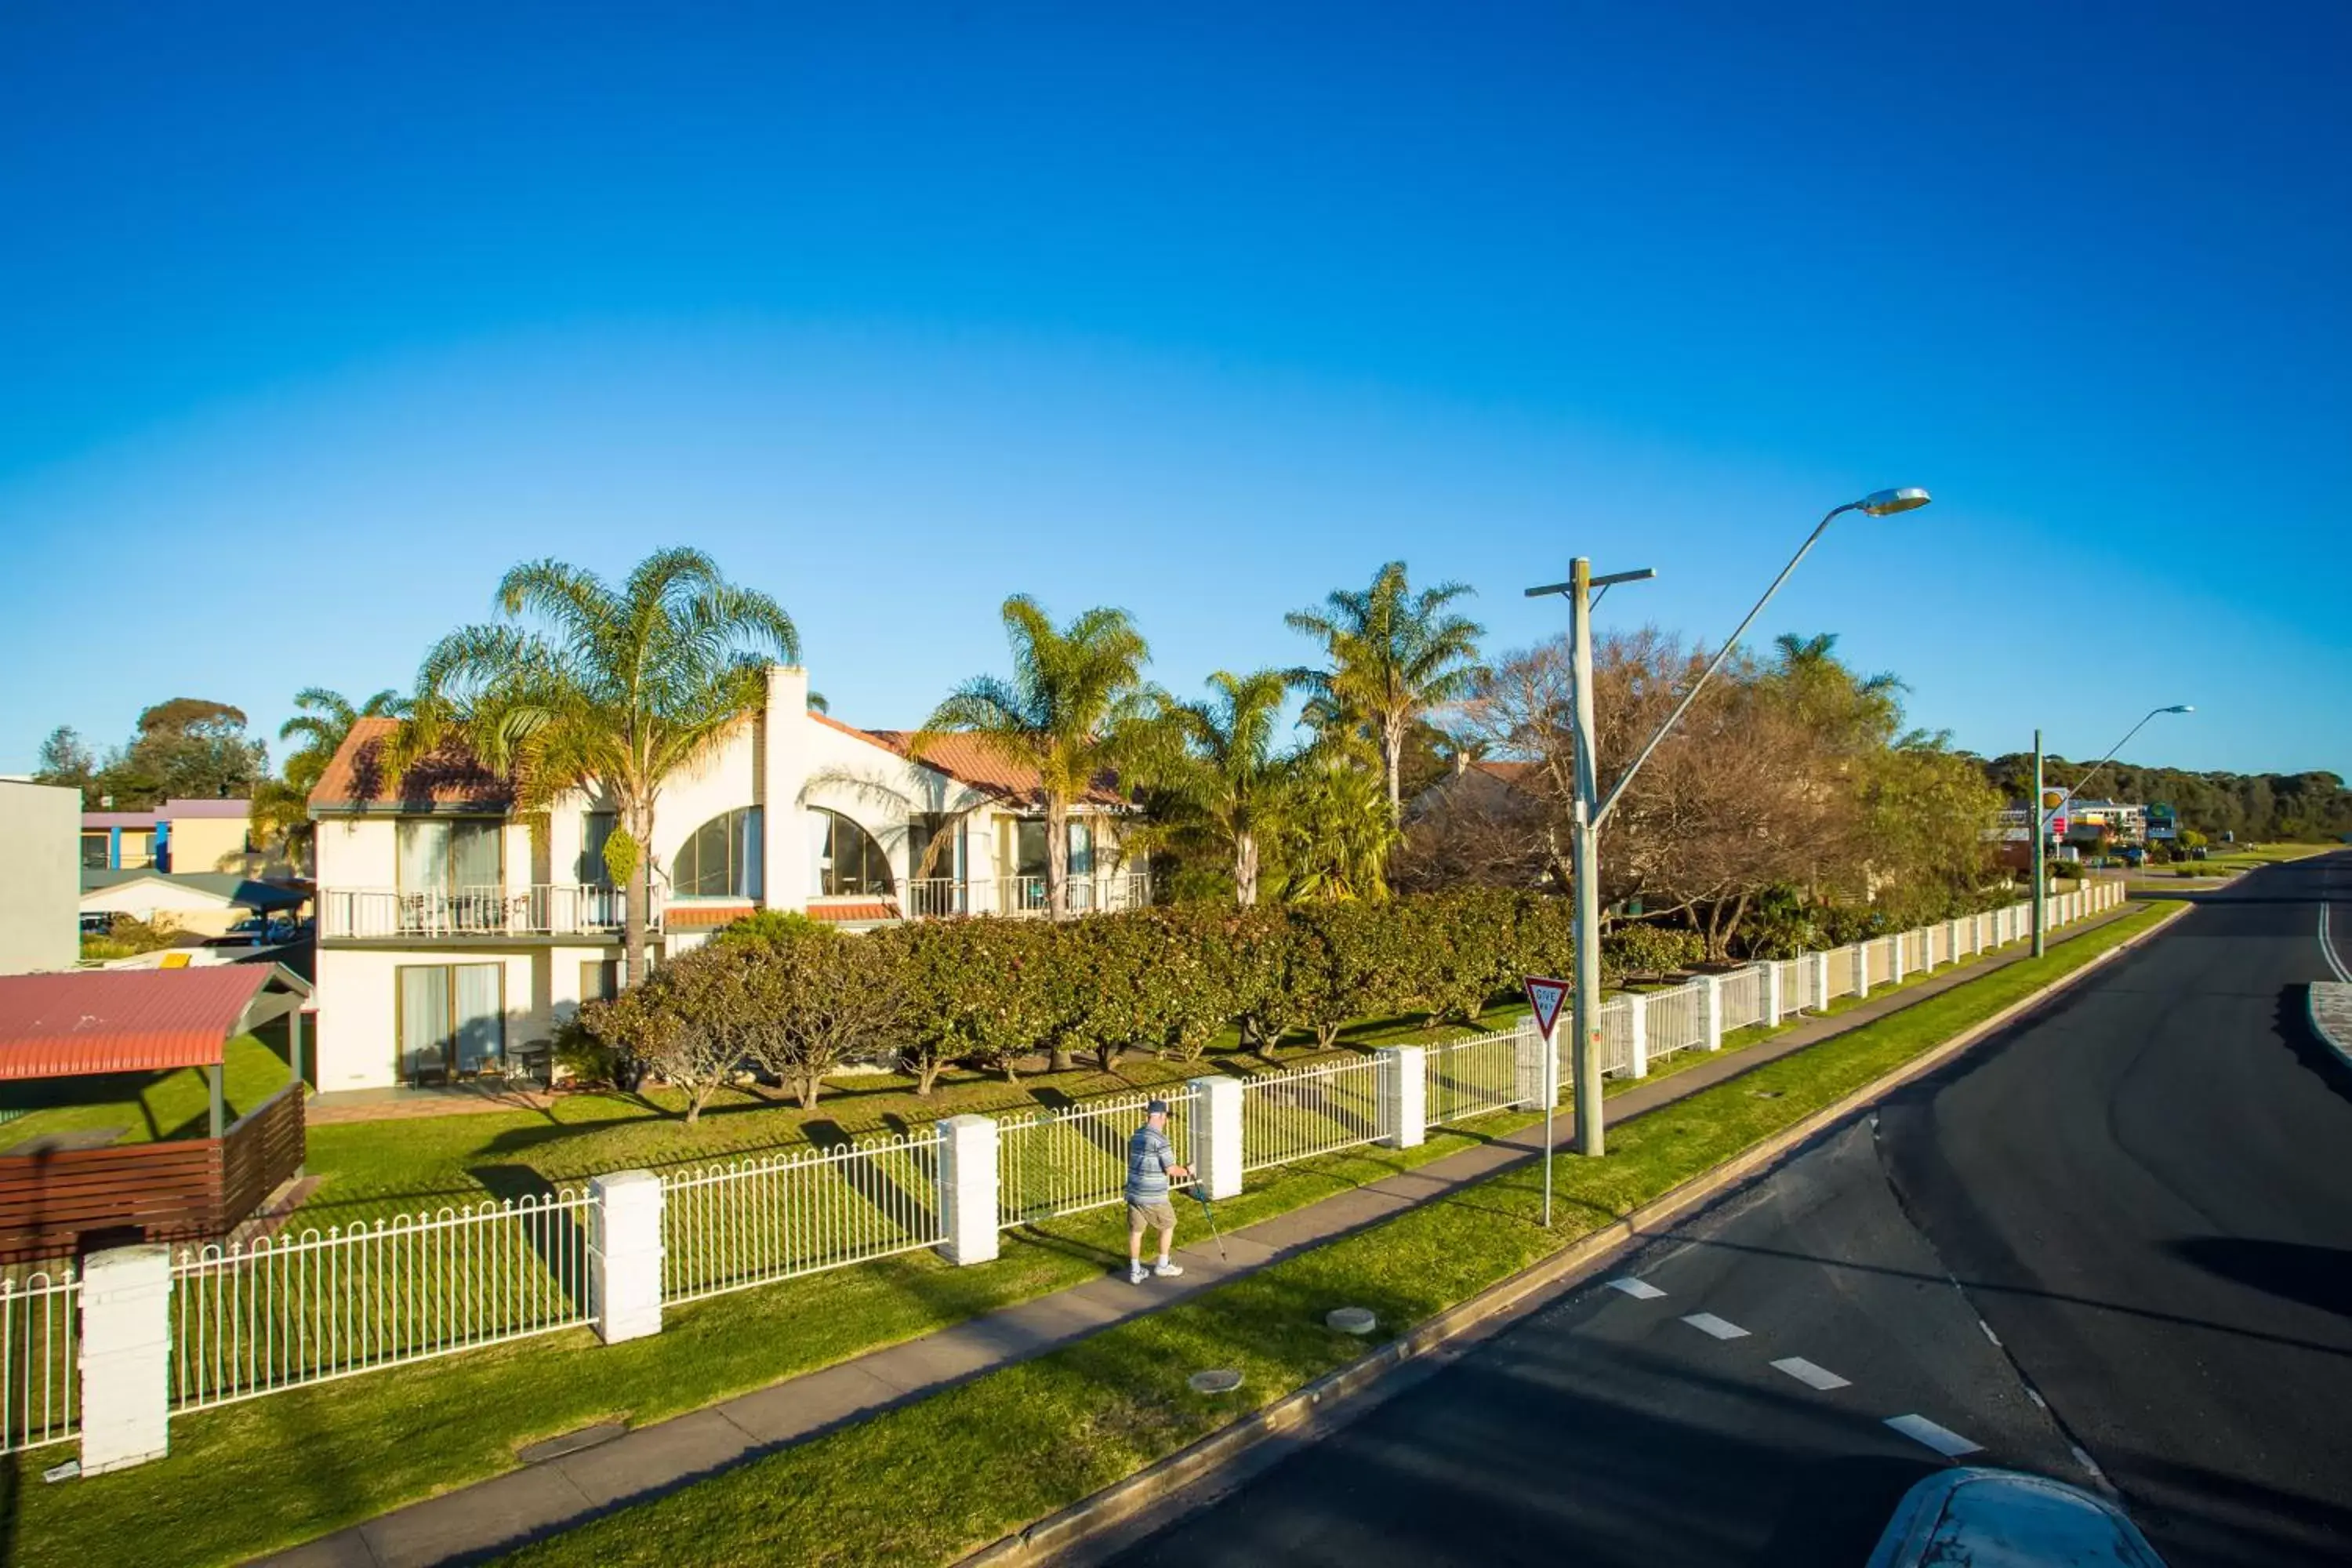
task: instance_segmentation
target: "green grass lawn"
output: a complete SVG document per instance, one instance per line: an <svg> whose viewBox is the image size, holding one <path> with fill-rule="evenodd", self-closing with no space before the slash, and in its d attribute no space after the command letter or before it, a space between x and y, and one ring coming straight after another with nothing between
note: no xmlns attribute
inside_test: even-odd
<svg viewBox="0 0 2352 1568"><path fill-rule="evenodd" d="M1549 1232L1540 1227L1540 1171L1527 1166L1424 1205L1370 1230L1269 1268L1173 1308L593 1522L504 1559L520 1568L766 1562L839 1565L947 1562L1072 1502L1362 1354L1365 1345L1323 1329L1321 1314L1340 1304L1371 1307L1386 1337L1403 1331L1860 1088L2148 926L2160 913L2153 907L1908 1009L1654 1112L1614 1132L1605 1163L1563 1162L1555 1182L1561 1216ZM1185 1386L1192 1371L1233 1367L1245 1379L1239 1394L1202 1397Z"/></svg>
<svg viewBox="0 0 2352 1568"><path fill-rule="evenodd" d="M232 1562L317 1535L426 1495L510 1469L517 1447L604 1419L647 1423L943 1327L969 1317L1098 1276L1123 1256L1123 1222L1109 1210L1006 1233L1004 1257L991 1265L957 1270L923 1252L673 1308L661 1336L606 1348L579 1330L444 1358L174 1419L169 1459L64 1487L40 1487L37 1473L66 1450L47 1448L15 1460L17 1531L12 1563L86 1567L151 1561L153 1540L173 1540L181 1562ZM1222 1223L1240 1226L1469 1147L1535 1120L1511 1110L1433 1133L1418 1150L1360 1149L1263 1173L1242 1196L1219 1204ZM2008 970L1874 1026L1871 1033L1996 986L2004 999L2040 982L2008 982ZM2118 939L2113 925L2057 947L2036 973L2048 974ZM449 1117L356 1129L407 1137L504 1117ZM1659 1072L1681 1070L1705 1056L1688 1051L1658 1063ZM1946 1020L1911 1027L1924 1040L1958 1026ZM131 1517L142 1522L135 1533L109 1527ZM2118 923L2125 931L2146 922L2146 914Z"/></svg>
<svg viewBox="0 0 2352 1568"><path fill-rule="evenodd" d="M128 1143L207 1135L210 1089L202 1069L189 1068L168 1073L136 1073L82 1078L16 1080L0 1089L0 1109L27 1111L7 1122L0 1142L10 1143L46 1134L107 1129L120 1130L119 1142ZM287 1085L288 1072L281 1026L275 1032L275 1045L250 1034L229 1040L225 1050L224 1110L229 1121L256 1107Z"/></svg>

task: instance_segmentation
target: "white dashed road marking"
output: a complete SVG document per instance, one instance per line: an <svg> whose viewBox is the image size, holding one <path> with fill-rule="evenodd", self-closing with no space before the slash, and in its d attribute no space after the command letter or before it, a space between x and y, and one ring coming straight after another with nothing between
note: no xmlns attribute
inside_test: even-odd
<svg viewBox="0 0 2352 1568"><path fill-rule="evenodd" d="M1634 1277L1621 1277L1609 1281L1610 1287L1637 1300L1654 1300L1664 1296L1665 1292L1643 1280Z"/></svg>
<svg viewBox="0 0 2352 1568"><path fill-rule="evenodd" d="M1980 1446L1918 1415L1907 1414L1885 1419L1885 1425L1948 1458L1955 1458L1982 1450Z"/></svg>
<svg viewBox="0 0 2352 1568"><path fill-rule="evenodd" d="M1711 1313L1701 1312L1685 1316L1680 1321L1718 1340L1727 1341L1748 1336L1748 1331Z"/></svg>
<svg viewBox="0 0 2352 1568"><path fill-rule="evenodd" d="M1828 1392L1851 1386L1850 1381L1802 1357L1790 1357L1769 1363L1774 1368L1818 1391Z"/></svg>

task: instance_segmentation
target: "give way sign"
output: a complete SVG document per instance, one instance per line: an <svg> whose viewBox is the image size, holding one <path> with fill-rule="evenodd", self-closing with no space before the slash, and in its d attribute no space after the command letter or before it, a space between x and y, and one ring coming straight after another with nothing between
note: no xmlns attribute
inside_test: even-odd
<svg viewBox="0 0 2352 1568"><path fill-rule="evenodd" d="M1537 976L1526 976L1523 982L1538 1028L1547 1043L1552 1039L1556 1023L1570 990L1569 984L1559 980Z"/></svg>

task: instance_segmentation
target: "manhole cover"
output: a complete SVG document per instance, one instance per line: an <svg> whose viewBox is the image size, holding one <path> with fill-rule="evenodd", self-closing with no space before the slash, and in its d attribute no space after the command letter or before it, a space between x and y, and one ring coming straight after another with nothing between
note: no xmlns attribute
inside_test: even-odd
<svg viewBox="0 0 2352 1568"><path fill-rule="evenodd" d="M1188 1380L1189 1385L1194 1392L1205 1394L1213 1394L1232 1392L1240 1386L1243 1379L1239 1372L1227 1369L1214 1369L1195 1373Z"/></svg>
<svg viewBox="0 0 2352 1568"><path fill-rule="evenodd" d="M1769 1100L1782 1097L1785 1091L1776 1090L1750 1090L1753 1097Z"/></svg>
<svg viewBox="0 0 2352 1568"><path fill-rule="evenodd" d="M1328 1313L1326 1319L1327 1326L1335 1331L1359 1336L1370 1334L1377 1325L1377 1316L1369 1310L1358 1307L1348 1307L1335 1310Z"/></svg>

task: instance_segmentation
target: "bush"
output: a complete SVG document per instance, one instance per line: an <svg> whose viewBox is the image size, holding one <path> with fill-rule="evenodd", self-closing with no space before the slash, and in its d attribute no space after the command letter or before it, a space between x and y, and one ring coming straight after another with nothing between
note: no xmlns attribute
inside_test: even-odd
<svg viewBox="0 0 2352 1568"><path fill-rule="evenodd" d="M1668 928L1651 923L1638 922L1622 925L1603 939L1602 951L1606 965L1624 973L1663 974L1694 966L1706 957L1705 937L1696 931Z"/></svg>
<svg viewBox="0 0 2352 1568"><path fill-rule="evenodd" d="M573 1080L583 1085L613 1084L617 1080L618 1055L614 1047L605 1042L575 1017L558 1025L551 1042L552 1064L567 1072Z"/></svg>

